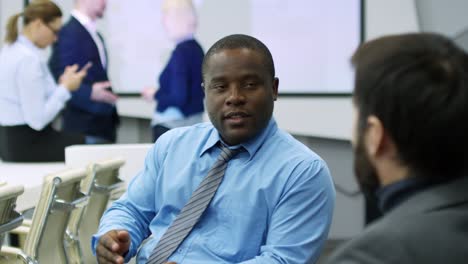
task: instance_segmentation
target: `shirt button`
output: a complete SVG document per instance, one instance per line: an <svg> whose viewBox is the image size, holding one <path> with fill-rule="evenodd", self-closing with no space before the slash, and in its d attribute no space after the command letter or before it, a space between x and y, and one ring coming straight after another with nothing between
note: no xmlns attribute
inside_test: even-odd
<svg viewBox="0 0 468 264"><path fill-rule="evenodd" d="M178 249L177 251L178 253L182 253L182 249Z"/></svg>

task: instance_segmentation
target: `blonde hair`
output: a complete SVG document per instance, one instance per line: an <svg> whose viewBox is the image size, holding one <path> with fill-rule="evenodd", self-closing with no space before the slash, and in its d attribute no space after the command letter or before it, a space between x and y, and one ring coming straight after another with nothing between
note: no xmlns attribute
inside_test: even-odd
<svg viewBox="0 0 468 264"><path fill-rule="evenodd" d="M194 6L192 1L190 0L164 0L162 4L162 8L163 12L176 9L183 9L194 10Z"/></svg>
<svg viewBox="0 0 468 264"><path fill-rule="evenodd" d="M169 21L170 25L170 29L175 37L184 37L187 35L194 34L197 26L197 17L195 8L191 0L164 0L162 3L162 10L163 16L167 17L167 21Z"/></svg>
<svg viewBox="0 0 468 264"><path fill-rule="evenodd" d="M34 20L39 19L45 23L48 23L59 17L62 17L62 13L59 7L54 3L48 0L36 0L31 3L27 6L23 12L14 15L10 17L7 23L6 29L6 33L5 42L12 43L16 41L18 37L18 23L19 17L23 16L23 25L25 26Z"/></svg>

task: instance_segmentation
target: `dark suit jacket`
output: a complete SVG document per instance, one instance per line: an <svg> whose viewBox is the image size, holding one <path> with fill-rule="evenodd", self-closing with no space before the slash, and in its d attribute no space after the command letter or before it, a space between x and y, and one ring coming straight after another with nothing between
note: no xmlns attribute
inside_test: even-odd
<svg viewBox="0 0 468 264"><path fill-rule="evenodd" d="M117 114L115 106L106 103L96 102L91 100L91 87L95 82L108 81L107 73L101 62L98 49L91 36L84 26L72 16L66 25L64 25L59 34L58 40L53 46L52 54L49 62L49 66L54 77L58 79L63 72L66 66L74 64L79 64L80 68L88 62L92 62L92 66L89 71L80 88L72 94L71 100L68 102L63 115L63 128L65 131L78 132L88 135L99 136L115 142L116 127L118 120Z"/></svg>
<svg viewBox="0 0 468 264"><path fill-rule="evenodd" d="M377 264L390 263L401 264L410 263L439 264L443 263L458 264L468 264L468 176L445 184L433 186L418 193L398 205L382 218L370 226L360 235L346 244L341 248L329 259L328 263L362 263Z"/></svg>
<svg viewBox="0 0 468 264"><path fill-rule="evenodd" d="M190 39L182 42L177 45L170 58L166 66L162 72L159 79L159 87L158 92L154 95L157 102L157 111L161 112L165 111L168 107L177 107L186 117L195 114L203 112L204 108L203 101L204 97L204 93L201 86L202 80L202 64L204 53L198 42L194 39Z"/></svg>

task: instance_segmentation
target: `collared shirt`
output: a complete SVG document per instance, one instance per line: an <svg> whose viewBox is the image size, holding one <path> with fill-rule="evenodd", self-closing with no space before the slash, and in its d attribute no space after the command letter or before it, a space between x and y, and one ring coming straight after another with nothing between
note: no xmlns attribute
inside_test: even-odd
<svg viewBox="0 0 468 264"><path fill-rule="evenodd" d="M74 9L71 13L71 15L79 21L86 29L90 34L94 41L98 49L101 62L104 68L107 68L107 60L105 52L104 44L99 35L98 34L96 27L96 22L91 20L89 17L78 10Z"/></svg>
<svg viewBox="0 0 468 264"><path fill-rule="evenodd" d="M0 125L7 126L22 125L26 124L36 130L40 130L50 123L64 106L66 102L71 96L69 91L62 86L56 84L44 60L43 51L36 46L28 39L21 34L16 41L10 45L5 45L0 54Z"/></svg>
<svg viewBox="0 0 468 264"><path fill-rule="evenodd" d="M329 171L324 161L312 151L288 134L278 129L275 121L271 119L267 127L255 138L241 145L246 150L229 161L224 178L210 204L197 224L169 259L179 264L218 263L306 263L317 260L328 233L333 211L335 194ZM95 250L99 236L113 229L124 229L129 231L131 238L131 246L126 257L127 261L136 254L137 249L145 238L152 235L141 248L137 262L144 263L163 234L178 214L215 162L220 150L217 144L221 140L218 131L209 123L202 123L189 127L179 128L171 130L159 138L146 157L144 168L131 182L126 193L106 211L101 221L98 233L93 238L92 244Z"/></svg>
<svg viewBox="0 0 468 264"><path fill-rule="evenodd" d="M415 194L431 186L436 183L420 177L409 177L409 178L396 182L381 188L376 192L377 197L378 201L378 206L382 213L387 213L400 204L408 199Z"/></svg>

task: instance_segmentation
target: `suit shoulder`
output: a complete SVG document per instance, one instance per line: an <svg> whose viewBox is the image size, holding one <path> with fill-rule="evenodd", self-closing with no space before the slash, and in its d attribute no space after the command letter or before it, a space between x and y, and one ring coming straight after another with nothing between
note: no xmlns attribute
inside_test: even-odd
<svg viewBox="0 0 468 264"><path fill-rule="evenodd" d="M204 53L202 47L194 40L190 40L181 43L177 45L174 51L174 53L189 54L193 56L194 55L198 55L196 54L203 56Z"/></svg>
<svg viewBox="0 0 468 264"><path fill-rule="evenodd" d="M366 264L401 263L409 263L402 260L407 254L405 253L400 240L393 230L392 226L387 226L386 221L378 221L378 222L370 226L358 236L345 243L336 250L328 260L327 263L342 263L351 264L355 263Z"/></svg>
<svg viewBox="0 0 468 264"><path fill-rule="evenodd" d="M75 18L71 17L70 20L66 21L68 22L64 24L59 33L60 36L67 36L71 34L76 34L84 31L88 32L86 30Z"/></svg>

